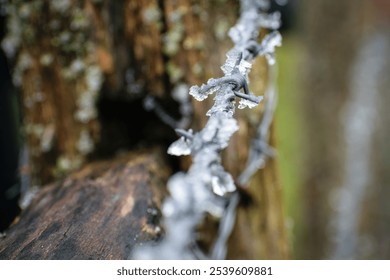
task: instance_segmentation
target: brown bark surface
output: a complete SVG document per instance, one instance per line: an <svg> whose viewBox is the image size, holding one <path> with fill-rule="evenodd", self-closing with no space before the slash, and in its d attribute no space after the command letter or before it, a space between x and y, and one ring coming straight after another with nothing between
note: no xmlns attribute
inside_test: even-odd
<svg viewBox="0 0 390 280"><path fill-rule="evenodd" d="M20 218L20 221L7 232L7 236L0 240L0 259L127 259L133 247L147 241L158 240L162 234L160 206L166 192L165 185L169 172L161 150L157 149L127 154L117 159L89 164L79 171L62 180L43 188L29 207Z"/></svg>
<svg viewBox="0 0 390 280"><path fill-rule="evenodd" d="M233 232L229 242L229 247L228 258L241 259L288 259L290 256L290 249L287 241L286 230L281 197L282 195L282 189L279 177L277 162L275 159L268 159L265 170L261 170L254 175L246 190L246 195L241 197L241 204L238 209L237 216L237 221ZM274 136L272 131L271 136L271 145L275 141Z"/></svg>

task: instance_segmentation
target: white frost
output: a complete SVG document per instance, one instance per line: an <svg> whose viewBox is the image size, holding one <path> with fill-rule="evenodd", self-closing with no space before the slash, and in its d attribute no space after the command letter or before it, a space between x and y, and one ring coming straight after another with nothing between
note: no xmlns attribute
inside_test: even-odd
<svg viewBox="0 0 390 280"><path fill-rule="evenodd" d="M240 73L246 77L247 77L248 74L251 69L252 65L251 63L243 59L240 62L239 66L238 67Z"/></svg>
<svg viewBox="0 0 390 280"><path fill-rule="evenodd" d="M169 147L167 152L169 153L167 154L178 156L185 155L189 155L191 152L191 142L183 137L180 138L180 139L172 143Z"/></svg>
<svg viewBox="0 0 390 280"><path fill-rule="evenodd" d="M243 109L248 107L249 108L253 108L258 105L258 104L249 100L245 99L242 98L239 103L238 108L239 109ZM264 99L263 98L262 96L260 100Z"/></svg>
<svg viewBox="0 0 390 280"><path fill-rule="evenodd" d="M200 87L196 85L195 85L191 87L189 91L189 94L194 97L197 101L202 101L207 98L207 96L201 93Z"/></svg>
<svg viewBox="0 0 390 280"><path fill-rule="evenodd" d="M232 72L238 60L241 53L238 49L235 48L231 50L226 54L227 59L225 63L221 68L225 75L231 75Z"/></svg>
<svg viewBox="0 0 390 280"><path fill-rule="evenodd" d="M265 55L266 58L269 65L271 65L275 64L275 48L281 46L282 44L282 38L281 34L277 31L275 31L265 36L261 44L260 49L259 55Z"/></svg>

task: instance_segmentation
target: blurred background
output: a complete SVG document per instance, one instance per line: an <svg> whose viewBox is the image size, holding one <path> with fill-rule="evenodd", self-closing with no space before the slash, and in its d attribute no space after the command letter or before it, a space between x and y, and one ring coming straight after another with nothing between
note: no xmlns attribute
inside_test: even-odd
<svg viewBox="0 0 390 280"><path fill-rule="evenodd" d="M388 146L390 133L389 115L387 109L389 105L390 37L390 2L385 0L337 1L333 0L299 1L291 0L285 8L288 25L283 32L283 47L278 50L279 66L279 101L276 117L280 169L284 188L284 200L294 258L303 259L390 259L390 210L388 200L390 196L390 154Z"/></svg>
<svg viewBox="0 0 390 280"><path fill-rule="evenodd" d="M292 258L297 259L390 259L390 158L390 115L387 111L390 105L390 2L386 0L286 0L273 1L272 10L281 10L283 23L281 32L283 36L283 46L277 50L279 74L278 78L279 100L275 118L279 167L283 189L284 208ZM21 117L18 111L18 96L13 88L3 44L1 52L0 141L1 231L7 227L20 210L17 204L20 194L18 170L23 171L25 152L21 144L19 130ZM1 0L1 39L5 33L5 11ZM65 167L69 164L65 159L60 165ZM47 56L43 63L51 61Z"/></svg>

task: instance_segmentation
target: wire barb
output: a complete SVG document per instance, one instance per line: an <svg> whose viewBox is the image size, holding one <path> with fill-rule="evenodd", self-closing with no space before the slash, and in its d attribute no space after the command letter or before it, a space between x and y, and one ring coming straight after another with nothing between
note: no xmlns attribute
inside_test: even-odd
<svg viewBox="0 0 390 280"><path fill-rule="evenodd" d="M183 129L175 129L175 131L178 135L186 138L187 139L192 140L193 138L192 130L191 132L189 131L187 131Z"/></svg>

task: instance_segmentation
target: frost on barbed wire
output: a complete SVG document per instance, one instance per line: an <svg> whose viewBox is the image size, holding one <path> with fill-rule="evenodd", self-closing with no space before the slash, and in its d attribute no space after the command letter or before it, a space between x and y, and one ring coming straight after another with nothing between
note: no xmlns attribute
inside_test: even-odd
<svg viewBox="0 0 390 280"><path fill-rule="evenodd" d="M275 48L282 45L282 36L278 31L274 31L265 36L260 45L256 45L253 49L255 54L265 56L269 67L269 73L268 84L266 92L266 99L262 119L258 126L254 139L252 141L246 166L244 170L240 175L237 181L243 186L247 185L250 179L256 171L264 167L267 159L267 158L275 155L275 151L269 144L269 133L277 101L276 88L276 72L277 74L275 63ZM239 107L242 106L241 101ZM252 108L249 104L248 108Z"/></svg>
<svg viewBox="0 0 390 280"><path fill-rule="evenodd" d="M259 47L259 55L264 55L266 58L269 65L274 65L276 61L275 58L275 48L282 45L282 38L280 33L276 31L275 31L264 37L263 41Z"/></svg>
<svg viewBox="0 0 390 280"><path fill-rule="evenodd" d="M179 83L173 88L172 93L172 99L176 101L179 105L179 112L181 117L178 121L170 115L157 101L154 97L150 96L146 96L143 101L144 109L148 111L152 111L159 117L161 121L173 128L179 128L183 129L188 127L191 121L192 117L193 110L192 105L190 99L188 95L188 86L183 83Z"/></svg>
<svg viewBox="0 0 390 280"><path fill-rule="evenodd" d="M252 140L251 146L249 150L249 154L246 166L244 170L240 175L237 181L243 186L247 185L250 179L256 171L264 167L266 162L267 158L275 155L275 151L268 143L269 139L270 127L272 122L277 100L275 84L276 82L276 67L269 62L270 68L268 86L266 93L266 99L264 107L264 110L261 121L257 128L255 136Z"/></svg>
<svg viewBox="0 0 390 280"><path fill-rule="evenodd" d="M277 29L280 25L280 15L264 13L270 6L269 0L241 0L241 13L237 24L230 30L229 34L235 45L227 54L226 63L221 67L224 77L209 79L206 84L192 86L189 90L189 94L199 101L206 99L210 94L215 94L213 105L206 114L209 118L204 128L195 134L192 130L175 129L180 138L169 147L168 153L174 155L192 155L192 164L187 172L180 172L172 176L168 182L169 197L165 200L162 208L165 231L164 239L156 245L149 244L136 248L130 257L138 259L180 259L211 258L224 259L227 251L226 243L234 224L236 207L238 203L238 196L233 178L222 166L221 151L227 147L232 136L239 128L237 121L233 116L235 111L237 98L239 98L238 108L242 109L248 107L253 109L263 98L249 93L248 84L248 74L251 69L253 59L260 54L266 56L271 66L275 47L280 45L281 35L275 30L265 37L259 45L257 42L260 28ZM198 247L196 241L197 234L196 229L207 213L220 219L219 231L209 255L204 254ZM269 124L272 113L262 118L268 122L260 126L259 130L269 129ZM267 104L271 104L271 111L273 112L272 91L269 87ZM259 136L261 144L265 145L269 134L265 133L267 137ZM265 107L265 113L270 110Z"/></svg>

